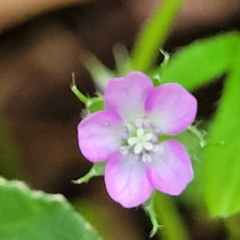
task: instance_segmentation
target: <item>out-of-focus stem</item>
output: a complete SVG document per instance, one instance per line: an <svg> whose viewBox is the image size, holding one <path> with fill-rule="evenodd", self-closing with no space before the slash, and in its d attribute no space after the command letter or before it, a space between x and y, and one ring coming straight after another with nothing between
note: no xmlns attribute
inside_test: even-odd
<svg viewBox="0 0 240 240"><path fill-rule="evenodd" d="M166 240L190 240L190 238L188 232L176 207L171 198L159 192L155 192L155 210L159 220L159 222L162 226L159 231L159 235L161 235L161 239Z"/></svg>
<svg viewBox="0 0 240 240"><path fill-rule="evenodd" d="M181 7L184 0L164 0L160 6L156 11L154 15L149 20L144 29L141 31L132 53L131 66L133 70L147 71L151 67L159 52L159 48L162 48L163 45L173 24L174 20L178 13Z"/></svg>

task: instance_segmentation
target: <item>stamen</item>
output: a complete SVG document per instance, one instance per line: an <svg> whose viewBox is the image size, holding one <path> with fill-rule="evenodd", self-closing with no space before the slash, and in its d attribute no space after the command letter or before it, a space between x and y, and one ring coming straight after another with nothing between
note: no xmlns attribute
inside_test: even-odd
<svg viewBox="0 0 240 240"><path fill-rule="evenodd" d="M128 123L130 122L126 122L125 127L126 125L126 129L128 130L129 133L133 128L132 124Z"/></svg>
<svg viewBox="0 0 240 240"><path fill-rule="evenodd" d="M143 127L145 128L149 128L153 125L151 123L148 119L144 119L143 122Z"/></svg>
<svg viewBox="0 0 240 240"><path fill-rule="evenodd" d="M155 134L151 134L154 135L152 137L152 141L153 143L157 143L158 142L158 138Z"/></svg>
<svg viewBox="0 0 240 240"><path fill-rule="evenodd" d="M137 119L134 123L134 125L138 128L142 128L143 126L143 120L141 119Z"/></svg>
<svg viewBox="0 0 240 240"><path fill-rule="evenodd" d="M161 133L162 132L160 128L159 127L155 127L153 130L153 132L157 135Z"/></svg>
<svg viewBox="0 0 240 240"><path fill-rule="evenodd" d="M124 155L127 155L129 151L128 147L126 146L121 146L119 150L120 153Z"/></svg>
<svg viewBox="0 0 240 240"><path fill-rule="evenodd" d="M144 154L142 157L142 161L146 163L147 162L151 162L152 159L150 155L148 154Z"/></svg>
<svg viewBox="0 0 240 240"><path fill-rule="evenodd" d="M129 135L126 129L124 129L124 130L120 132L120 134L121 138L125 140L128 139L128 135Z"/></svg>
<svg viewBox="0 0 240 240"><path fill-rule="evenodd" d="M162 152L163 150L162 146L160 145L154 145L153 150L152 148L152 152Z"/></svg>
<svg viewBox="0 0 240 240"><path fill-rule="evenodd" d="M138 119L132 124L128 122L125 123L125 130L121 132L122 139L126 140L122 142L127 142L127 146L123 146L120 148L120 152L125 155L126 154L130 155L137 161L149 162L152 160L151 155L155 152L161 151L161 147L158 144L158 137L156 132L160 132L160 129L155 128L148 119Z"/></svg>

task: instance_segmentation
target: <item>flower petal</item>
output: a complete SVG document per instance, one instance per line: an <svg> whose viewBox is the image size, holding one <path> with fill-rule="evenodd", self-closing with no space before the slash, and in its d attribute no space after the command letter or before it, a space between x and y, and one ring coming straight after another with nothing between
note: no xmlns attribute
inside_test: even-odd
<svg viewBox="0 0 240 240"><path fill-rule="evenodd" d="M147 99L145 104L145 108L148 115L154 124L158 127L160 132L170 135L177 134L185 129L192 124L195 118L197 109L197 102L194 96L189 93L182 87L179 84L171 83L169 84L164 84L152 90Z"/></svg>
<svg viewBox="0 0 240 240"><path fill-rule="evenodd" d="M161 147L162 151L156 153L152 157L152 161L147 163L147 175L152 185L157 189L161 191L170 195L178 195L185 189L187 185L193 178L193 172L191 162L187 152L183 146L179 142L175 140L169 140L161 143Z"/></svg>
<svg viewBox="0 0 240 240"><path fill-rule="evenodd" d="M112 111L116 111L122 118L130 121L139 118L143 117L144 113L144 104L149 92L153 89L153 85L151 81L147 76L142 73L138 72L134 72L124 77L111 79L104 92L105 101L106 109Z"/></svg>
<svg viewBox="0 0 240 240"><path fill-rule="evenodd" d="M78 126L78 141L80 149L85 158L92 162L103 161L108 159L112 154L118 150L121 144L120 130L122 129L122 121L120 117L115 113L107 111L100 111L90 115L86 118L81 121Z"/></svg>
<svg viewBox="0 0 240 240"><path fill-rule="evenodd" d="M110 159L106 165L105 178L105 182L107 190L111 198L115 201L119 203L126 208L130 208L135 207L145 202L150 196L152 192L152 187L148 180L145 172L145 168L144 164L133 156L128 155L114 154Z"/></svg>

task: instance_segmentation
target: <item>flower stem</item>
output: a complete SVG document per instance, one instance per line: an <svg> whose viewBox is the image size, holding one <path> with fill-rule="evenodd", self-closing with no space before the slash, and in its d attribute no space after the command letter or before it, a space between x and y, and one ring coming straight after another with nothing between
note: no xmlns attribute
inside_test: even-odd
<svg viewBox="0 0 240 240"><path fill-rule="evenodd" d="M154 206L154 202L155 190L152 195L152 196L149 201L146 202L143 206L145 211L149 217L152 225L152 229L150 233L150 238L154 236L155 236L155 235L158 231L160 229L161 225L159 225L159 224L156 212Z"/></svg>
<svg viewBox="0 0 240 240"><path fill-rule="evenodd" d="M190 238L187 230L183 223L182 219L177 210L176 207L171 198L159 192L156 192L154 200L155 202L155 210L157 214L162 227L159 233L161 235L161 239L166 240L189 240Z"/></svg>
<svg viewBox="0 0 240 240"><path fill-rule="evenodd" d="M151 67L159 52L158 50L162 47L167 37L175 18L177 15L181 7L184 0L164 0L160 6L152 17L148 22L143 30L141 31L132 53L131 64L132 69L134 70L147 71Z"/></svg>

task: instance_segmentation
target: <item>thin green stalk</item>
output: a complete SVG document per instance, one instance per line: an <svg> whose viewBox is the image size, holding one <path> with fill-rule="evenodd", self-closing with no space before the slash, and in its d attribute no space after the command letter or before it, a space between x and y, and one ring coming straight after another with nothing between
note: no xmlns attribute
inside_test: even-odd
<svg viewBox="0 0 240 240"><path fill-rule="evenodd" d="M98 163L94 163L92 167L89 171L88 173L87 173L82 177L77 180L73 180L72 182L76 184L78 184L87 183L91 178L99 176L103 176L104 175L106 163L104 162L96 162Z"/></svg>
<svg viewBox="0 0 240 240"><path fill-rule="evenodd" d="M75 80L75 75L76 74L72 73L72 84L70 86L71 90L80 101L86 105L87 104L89 100L84 94L80 92L76 85Z"/></svg>
<svg viewBox="0 0 240 240"><path fill-rule="evenodd" d="M165 41L171 28L175 18L177 15L181 7L184 0L164 0L160 6L152 17L148 22L143 30L141 31L132 53L131 64L132 70L147 71L151 67L159 52L159 48L162 48Z"/></svg>
<svg viewBox="0 0 240 240"><path fill-rule="evenodd" d="M154 206L154 202L155 198L154 197L156 192L155 190L152 194L151 198L143 205L143 207L146 213L149 217L152 225L152 231L150 233L150 238L154 236L157 233L161 226L159 224L156 212Z"/></svg>
<svg viewBox="0 0 240 240"><path fill-rule="evenodd" d="M176 207L171 198L159 192L158 191L155 195L155 210L159 220L158 220L160 224L161 222L162 227L160 231L158 232L161 236L163 240L189 240L190 238L188 232Z"/></svg>

